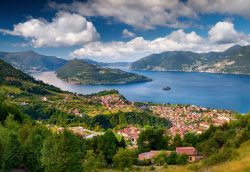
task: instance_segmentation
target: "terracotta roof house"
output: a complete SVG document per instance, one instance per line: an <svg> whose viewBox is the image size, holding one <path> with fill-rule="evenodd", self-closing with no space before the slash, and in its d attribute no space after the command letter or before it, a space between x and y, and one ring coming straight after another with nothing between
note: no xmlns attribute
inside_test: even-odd
<svg viewBox="0 0 250 172"><path fill-rule="evenodd" d="M180 155L187 155L188 157L188 161L191 162L197 161L203 158L202 156L198 154L196 149L193 147L176 147L176 153Z"/></svg>

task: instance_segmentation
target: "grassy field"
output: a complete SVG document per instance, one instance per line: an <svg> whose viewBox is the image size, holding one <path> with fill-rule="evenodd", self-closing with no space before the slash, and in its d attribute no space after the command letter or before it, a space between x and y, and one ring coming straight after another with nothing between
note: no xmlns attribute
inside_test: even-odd
<svg viewBox="0 0 250 172"><path fill-rule="evenodd" d="M239 157L235 158L237 159L229 162L224 163L214 166L213 166L207 171L212 172L250 172L250 141L249 141L245 143L241 145L242 146L238 149L239 155L240 153Z"/></svg>

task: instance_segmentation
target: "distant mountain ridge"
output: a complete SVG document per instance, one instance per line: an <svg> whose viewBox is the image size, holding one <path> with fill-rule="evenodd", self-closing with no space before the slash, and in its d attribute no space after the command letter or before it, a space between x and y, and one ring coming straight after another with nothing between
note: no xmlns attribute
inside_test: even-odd
<svg viewBox="0 0 250 172"><path fill-rule="evenodd" d="M99 62L94 60L88 59L83 59L83 61L87 62L87 63L101 66L106 67L128 67L133 63L131 62L112 62L114 63L108 62Z"/></svg>
<svg viewBox="0 0 250 172"><path fill-rule="evenodd" d="M77 84L122 84L126 83L143 82L151 81L152 80L142 75L140 75L123 71L119 69L115 69L104 67L102 67L98 65L88 63L83 60L75 59L70 61L56 71L58 77L68 82L69 82Z"/></svg>
<svg viewBox="0 0 250 172"><path fill-rule="evenodd" d="M66 64L67 60L62 59L54 56L47 56L39 54L33 51L26 51L24 52L0 52L0 59L10 64L16 68L23 71L27 73L30 73L42 71L54 70Z"/></svg>
<svg viewBox="0 0 250 172"><path fill-rule="evenodd" d="M242 46L236 45L222 52L196 53L189 51L169 51L158 54L154 54L150 55L132 63L128 62L117 62L111 63L99 62L89 59L80 59L89 64L96 65L100 67L112 67L116 68L123 67L129 67L133 70L141 70L164 71L175 71L198 72L225 73L232 74L245 74L250 75L250 46ZM64 65L70 61L53 56L48 56L39 54L33 51L26 51L24 52L0 52L0 59L10 64L16 68L24 72L29 73L40 72L45 71L56 70Z"/></svg>
<svg viewBox="0 0 250 172"><path fill-rule="evenodd" d="M25 51L23 52L0 52L0 59L10 64L15 67L15 68L27 73L41 72L44 71L56 70L66 64L69 60L67 60L53 56L48 56L39 54L33 51ZM131 63L129 62L116 62L112 63L104 62L100 62L89 59L81 59L84 61L90 64L92 64L105 67L129 67Z"/></svg>
<svg viewBox="0 0 250 172"><path fill-rule="evenodd" d="M131 70L141 70L164 71L170 71L205 72L217 73L240 74L245 74L250 75L250 46L242 46L237 45L228 49L223 52L196 53L188 51L169 51L158 54L153 54L143 58L131 64Z"/></svg>

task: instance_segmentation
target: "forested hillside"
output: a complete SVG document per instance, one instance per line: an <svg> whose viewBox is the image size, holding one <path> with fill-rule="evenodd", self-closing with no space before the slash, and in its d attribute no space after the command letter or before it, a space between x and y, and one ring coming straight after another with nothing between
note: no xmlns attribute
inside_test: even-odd
<svg viewBox="0 0 250 172"><path fill-rule="evenodd" d="M70 61L62 67L57 70L56 72L58 77L66 81L81 84L120 84L138 82L145 82L150 81L152 80L144 76L132 73L130 73L117 69L106 68L91 64L84 62L86 61L80 60L75 59Z"/></svg>

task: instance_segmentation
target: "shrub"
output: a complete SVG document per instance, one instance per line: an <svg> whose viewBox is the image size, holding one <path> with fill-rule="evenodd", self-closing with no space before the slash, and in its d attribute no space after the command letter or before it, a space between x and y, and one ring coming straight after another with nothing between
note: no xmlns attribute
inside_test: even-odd
<svg viewBox="0 0 250 172"><path fill-rule="evenodd" d="M180 165L184 165L187 164L188 160L188 156L184 155L178 155L176 160L176 164Z"/></svg>
<svg viewBox="0 0 250 172"><path fill-rule="evenodd" d="M166 155L163 151L162 153L161 153L157 156L153 158L153 161L154 165L163 165L166 161L167 156Z"/></svg>
<svg viewBox="0 0 250 172"><path fill-rule="evenodd" d="M88 171L94 172L98 170L97 169L103 168L107 165L106 162L102 153L98 154L95 154L93 150L88 150L86 155L84 161L83 165L85 170Z"/></svg>
<svg viewBox="0 0 250 172"><path fill-rule="evenodd" d="M224 162L230 160L234 159L233 158L233 157L237 157L237 153L235 149L229 148L223 148L219 153L211 155L208 159L206 159L204 163L208 166L217 164L218 163Z"/></svg>
<svg viewBox="0 0 250 172"><path fill-rule="evenodd" d="M136 157L135 158L135 153L132 151L127 149L121 148L117 151L117 152L113 158L113 162L116 167L120 169L131 168L133 162Z"/></svg>

